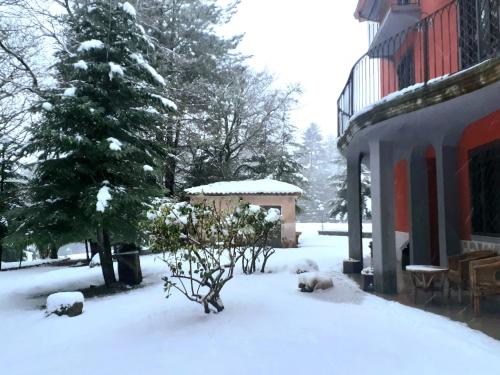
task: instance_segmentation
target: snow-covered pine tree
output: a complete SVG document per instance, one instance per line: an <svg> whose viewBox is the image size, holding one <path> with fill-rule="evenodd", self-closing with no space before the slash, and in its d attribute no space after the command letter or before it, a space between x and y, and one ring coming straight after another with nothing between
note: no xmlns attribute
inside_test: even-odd
<svg viewBox="0 0 500 375"><path fill-rule="evenodd" d="M46 101L40 104L43 120L32 129L32 138L25 152L37 155L38 160L30 190L32 203L25 217L30 219L33 232L50 232L51 240L57 246L69 240L92 239L98 243L104 280L107 285L115 282L111 253L111 243L137 241L139 216L146 202L163 193L157 174L161 172L157 162L165 158L165 148L157 140L165 116L176 106L161 94L167 82L148 62L149 38L137 21L135 8L128 2L121 3L115 0L90 0L80 6L76 5L67 17L66 44L68 52L59 52L57 68L58 87L45 93Z"/></svg>
<svg viewBox="0 0 500 375"><path fill-rule="evenodd" d="M330 208L329 217L333 218L340 221L345 221L348 213L347 204L347 165L344 157L339 152L335 159L335 163L337 166L337 171L329 178L331 190L335 191L335 197L328 202ZM361 173L360 177L361 185L361 203L362 217L365 221L371 219L371 193L370 174L367 168L363 165L361 165Z"/></svg>
<svg viewBox="0 0 500 375"><path fill-rule="evenodd" d="M11 210L20 205L22 198L22 192L26 183L26 179L20 172L20 167L18 149L20 148L19 141L13 129L8 129L7 124L0 124L0 219L0 270L1 268L1 263L4 258L4 254L8 255L7 260L12 261L18 258L14 256L16 251L12 246L8 246L5 240L11 226L9 214Z"/></svg>
<svg viewBox="0 0 500 375"><path fill-rule="evenodd" d="M174 116L165 119L163 138L169 152L164 164L164 183L170 194L175 194L178 189L179 181L178 170L192 169L193 159L189 154L182 154L182 150L190 147L198 140L199 132L191 126L193 117L211 110L212 103L207 97L207 88L220 80L221 73L228 66L244 58L235 51L241 36L225 37L213 30L228 22L235 10L237 2L223 6L216 0L142 0L138 5L138 14L154 41L156 47L151 59L151 63L159 73L169 77L168 96L176 102L178 109ZM208 166L201 165L201 174Z"/></svg>

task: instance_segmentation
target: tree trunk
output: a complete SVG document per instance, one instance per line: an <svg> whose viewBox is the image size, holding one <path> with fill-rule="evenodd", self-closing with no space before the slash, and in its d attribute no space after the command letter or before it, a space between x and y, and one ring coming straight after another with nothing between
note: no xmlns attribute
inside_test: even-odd
<svg viewBox="0 0 500 375"><path fill-rule="evenodd" d="M85 240L85 245L86 255L86 259L89 263L90 262L89 249L88 244L88 240Z"/></svg>
<svg viewBox="0 0 500 375"><path fill-rule="evenodd" d="M108 230L101 225L98 229L98 235L99 251L101 266L102 271L104 280L106 286L111 286L116 283L116 279L114 271L113 264L109 234Z"/></svg>
<svg viewBox="0 0 500 375"><path fill-rule="evenodd" d="M49 258L52 259L58 259L58 249L56 245L54 244L50 244L49 247Z"/></svg>
<svg viewBox="0 0 500 375"><path fill-rule="evenodd" d="M176 159L173 157L168 156L166 161L165 170L165 187L168 191L168 196L173 196L173 195L175 191L175 179Z"/></svg>

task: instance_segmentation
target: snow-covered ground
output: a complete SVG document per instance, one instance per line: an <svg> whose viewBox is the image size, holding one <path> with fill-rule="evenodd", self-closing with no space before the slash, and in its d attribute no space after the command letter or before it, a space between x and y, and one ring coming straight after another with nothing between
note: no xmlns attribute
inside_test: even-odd
<svg viewBox="0 0 500 375"><path fill-rule="evenodd" d="M383 374L496 374L500 368L500 342L451 320L362 292L355 283L340 273L342 259L347 258L347 237L318 236L312 226L302 227L301 248L279 250L270 264L275 273L246 276L239 274L223 289L222 297L227 309L218 315L205 315L200 307L175 293L169 300L164 298L161 279L165 266L153 256L141 257L145 279L142 288L106 297L85 299L84 314L74 318L46 316L42 307L48 294L59 291L71 291L101 282L100 269L84 267L72 268L41 267L0 273L0 314L2 325L0 344L0 372L5 375L36 374L205 374L341 374L360 373ZM304 257L318 263L321 272L333 278L335 288L311 294L297 291L297 276L287 270Z"/></svg>
<svg viewBox="0 0 500 375"><path fill-rule="evenodd" d="M297 231L317 232L318 230L331 231L343 231L347 232L348 228L348 223L325 223L321 224L315 223L297 223ZM372 223L362 223L362 229L364 233L372 233Z"/></svg>

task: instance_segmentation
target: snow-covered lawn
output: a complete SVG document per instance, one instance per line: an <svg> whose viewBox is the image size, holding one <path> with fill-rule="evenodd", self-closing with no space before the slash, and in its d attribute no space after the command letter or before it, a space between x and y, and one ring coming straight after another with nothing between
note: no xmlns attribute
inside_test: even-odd
<svg viewBox="0 0 500 375"><path fill-rule="evenodd" d="M120 294L85 300L84 314L73 318L52 316L46 317L42 308L47 294L58 291L71 291L101 282L100 269L42 267L0 273L0 313L2 328L0 343L0 374L163 374L343 374L360 373L383 374L497 374L500 368L500 342L459 323L362 292L352 281L340 273L341 263L347 256L347 237L318 236L313 229L303 228L300 249L281 249L272 260L271 266L275 273L246 276L238 274L221 294L227 309L218 315L205 315L200 307L175 293L168 301L164 298L161 279L165 266L153 256L141 257L145 279L144 287ZM332 276L335 288L311 294L297 291L297 276L286 270L304 257L318 263L321 272Z"/></svg>

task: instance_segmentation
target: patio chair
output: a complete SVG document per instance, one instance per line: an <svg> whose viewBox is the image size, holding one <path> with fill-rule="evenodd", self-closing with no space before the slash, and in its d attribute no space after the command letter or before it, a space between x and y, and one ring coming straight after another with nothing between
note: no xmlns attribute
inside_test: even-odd
<svg viewBox="0 0 500 375"><path fill-rule="evenodd" d="M471 300L475 314L480 314L480 303L481 297L500 294L500 256L497 256L478 260L471 261L469 266L470 278Z"/></svg>
<svg viewBox="0 0 500 375"><path fill-rule="evenodd" d="M449 271L448 275L449 287L448 296L450 296L451 290L452 288L457 290L458 300L460 304L462 301L462 292L468 289L469 281L469 265L471 261L497 256L496 251L482 250L448 257Z"/></svg>

